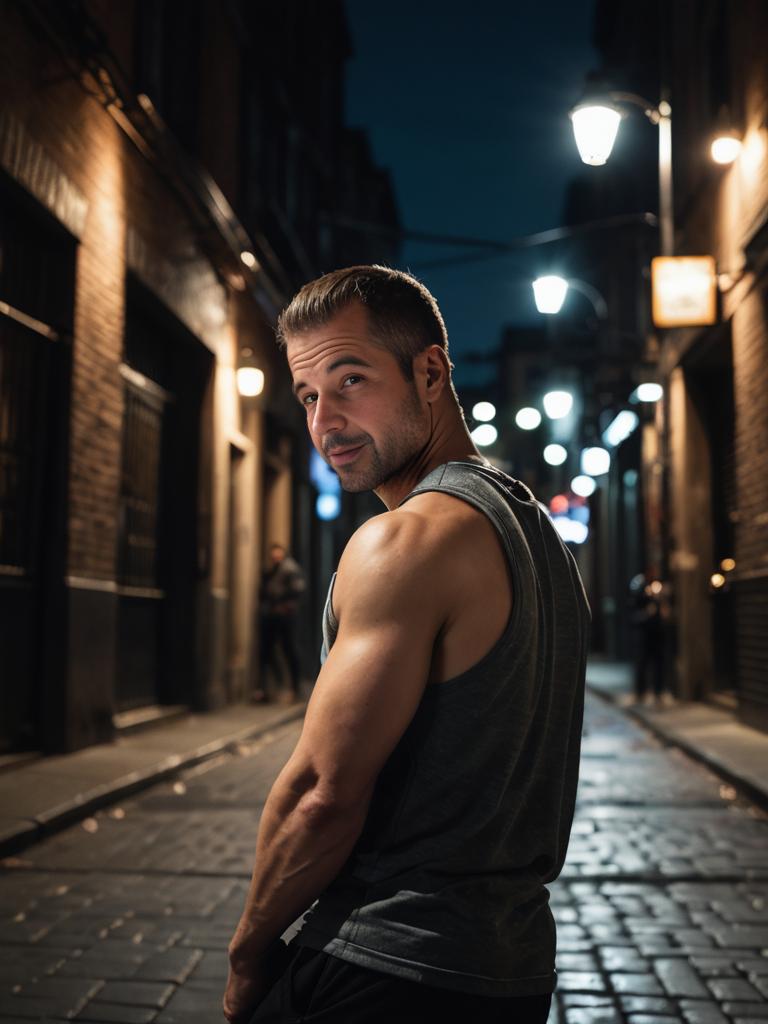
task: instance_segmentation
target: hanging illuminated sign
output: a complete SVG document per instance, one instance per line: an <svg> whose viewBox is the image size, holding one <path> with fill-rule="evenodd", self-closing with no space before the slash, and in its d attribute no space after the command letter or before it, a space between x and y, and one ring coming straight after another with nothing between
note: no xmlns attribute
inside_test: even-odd
<svg viewBox="0 0 768 1024"><path fill-rule="evenodd" d="M652 313L655 326L665 328L711 325L717 320L717 293L715 259L710 256L658 257L652 260Z"/></svg>

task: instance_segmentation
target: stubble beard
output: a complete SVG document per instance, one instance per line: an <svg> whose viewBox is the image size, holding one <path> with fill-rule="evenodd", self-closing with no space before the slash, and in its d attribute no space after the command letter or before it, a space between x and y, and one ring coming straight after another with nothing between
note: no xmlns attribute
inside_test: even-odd
<svg viewBox="0 0 768 1024"><path fill-rule="evenodd" d="M412 385L401 405L397 433L385 437L377 445L368 433L348 438L338 436L334 438L334 447L351 447L357 444L363 444L364 448L359 457L362 464L358 467L357 461L347 466L332 467L337 472L342 488L350 494L376 490L398 474L422 449L427 439L426 425L427 420L420 406L415 385Z"/></svg>

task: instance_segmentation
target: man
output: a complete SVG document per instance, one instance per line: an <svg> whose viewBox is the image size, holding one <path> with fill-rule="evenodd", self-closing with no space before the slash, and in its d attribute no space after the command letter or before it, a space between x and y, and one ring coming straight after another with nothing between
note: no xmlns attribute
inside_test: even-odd
<svg viewBox="0 0 768 1024"><path fill-rule="evenodd" d="M244 911L230 946L230 974L223 1005L229 1022L442 1020L546 1022L554 983L554 925L544 884L557 876L564 860L575 801L589 612L575 563L528 489L491 467L474 448L451 382L445 327L433 296L411 276L381 267L355 267L327 275L301 289L278 321L298 401L305 408L311 440L350 492L373 489L389 511L366 522L349 541L331 584L324 619L324 658L297 747L278 777L264 807L257 840L255 868ZM277 977L274 940L316 900Z"/></svg>
<svg viewBox="0 0 768 1024"><path fill-rule="evenodd" d="M274 542L270 548L270 564L263 574L261 592L262 626L261 636L262 650L262 674L265 682L270 668L280 675L277 651L281 649L290 673L292 698L296 701L300 696L300 667L295 635L295 624L299 600L305 588L305 581L298 563L288 555L284 546ZM257 691L256 697L266 698L266 691Z"/></svg>

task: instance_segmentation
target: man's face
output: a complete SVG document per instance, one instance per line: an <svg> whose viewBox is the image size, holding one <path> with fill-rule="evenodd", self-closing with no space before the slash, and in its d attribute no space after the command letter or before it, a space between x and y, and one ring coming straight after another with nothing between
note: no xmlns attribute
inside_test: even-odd
<svg viewBox="0 0 768 1024"><path fill-rule="evenodd" d="M285 549L277 545L271 547L270 552L271 561L274 566L278 564L285 558Z"/></svg>
<svg viewBox="0 0 768 1024"><path fill-rule="evenodd" d="M343 488L351 492L374 490L400 471L426 445L430 435L430 407L420 401L415 384L404 379L395 357L387 350L371 341L367 314L362 304L356 303L345 308L326 324L287 338L287 355L297 398L306 411L308 428L315 448L338 474Z"/></svg>

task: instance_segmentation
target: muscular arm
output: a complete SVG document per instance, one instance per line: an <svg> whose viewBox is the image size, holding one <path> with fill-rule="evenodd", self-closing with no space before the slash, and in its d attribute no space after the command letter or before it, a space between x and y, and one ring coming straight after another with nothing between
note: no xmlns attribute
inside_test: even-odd
<svg viewBox="0 0 768 1024"><path fill-rule="evenodd" d="M340 563L333 597L340 622L338 635L318 678L297 747L274 784L265 805L257 838L255 866L245 908L230 947L231 971L246 977L259 962L268 946L304 911L340 871L362 830L376 778L416 710L428 678L433 645L444 618L442 588L436 587L423 518L410 512L388 513L364 525L351 540Z"/></svg>

